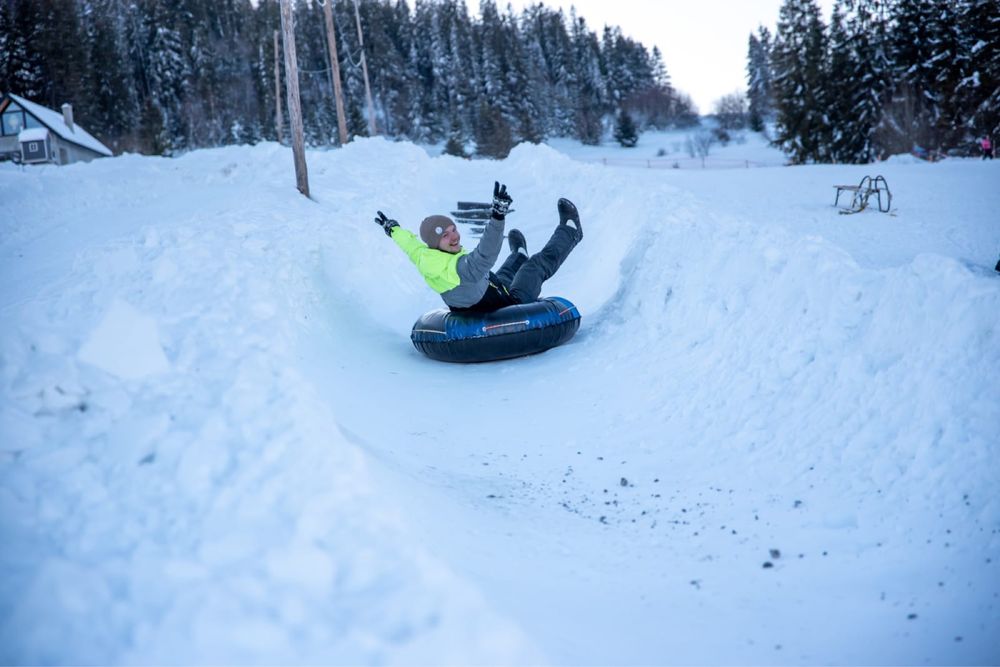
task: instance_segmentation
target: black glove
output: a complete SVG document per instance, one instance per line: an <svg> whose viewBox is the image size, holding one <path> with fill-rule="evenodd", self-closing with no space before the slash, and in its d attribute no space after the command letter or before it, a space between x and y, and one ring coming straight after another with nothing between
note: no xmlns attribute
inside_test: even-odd
<svg viewBox="0 0 1000 667"><path fill-rule="evenodd" d="M512 198L507 192L506 185L502 185L496 181L494 187L491 216L494 218L501 221L505 220L505 216L512 202Z"/></svg>
<svg viewBox="0 0 1000 667"><path fill-rule="evenodd" d="M377 216L374 220L383 230L391 239L393 228L400 226L397 221L387 218L383 212L377 211Z"/></svg>

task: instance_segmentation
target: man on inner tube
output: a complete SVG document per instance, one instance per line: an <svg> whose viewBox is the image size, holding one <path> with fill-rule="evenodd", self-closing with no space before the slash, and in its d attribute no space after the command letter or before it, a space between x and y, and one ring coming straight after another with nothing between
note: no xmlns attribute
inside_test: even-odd
<svg viewBox="0 0 1000 667"><path fill-rule="evenodd" d="M459 233L452 218L442 215L433 215L422 220L419 238L379 211L375 220L407 255L432 289L438 293L453 312L491 312L507 306L537 301L544 281L552 277L583 236L577 208L567 199L558 199L559 223L549 240L541 251L529 257L524 236L519 230L511 229L508 238L510 254L496 274L490 271L501 251L506 214L512 202L505 186L495 181L491 217L476 248L470 252L461 246Z"/></svg>

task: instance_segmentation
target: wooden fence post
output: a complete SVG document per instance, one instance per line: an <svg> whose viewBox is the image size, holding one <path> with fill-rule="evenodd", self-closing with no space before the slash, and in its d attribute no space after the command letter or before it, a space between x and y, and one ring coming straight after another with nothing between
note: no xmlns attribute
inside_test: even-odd
<svg viewBox="0 0 1000 667"><path fill-rule="evenodd" d="M289 112L292 135L292 145L298 191L309 198L309 189L307 169L304 152L304 138L295 43L294 30L294 19L291 6L291 0L281 0L280 5L285 61L287 101Z"/></svg>
<svg viewBox="0 0 1000 667"><path fill-rule="evenodd" d="M339 62L335 30L332 15L332 0L326 0L322 3L328 42L328 46L332 70L332 78L338 126L339 141L342 146L346 144L348 140Z"/></svg>

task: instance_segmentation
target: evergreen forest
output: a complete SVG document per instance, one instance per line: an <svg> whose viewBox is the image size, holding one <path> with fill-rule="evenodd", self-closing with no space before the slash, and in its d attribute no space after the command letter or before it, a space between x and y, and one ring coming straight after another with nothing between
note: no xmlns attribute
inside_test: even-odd
<svg viewBox="0 0 1000 667"><path fill-rule="evenodd" d="M515 143L565 135L593 145L613 134L624 145L634 145L640 131L698 124L698 111L688 96L673 88L661 53L625 36L618 26L590 27L584 17L535 3L519 13L484 0L474 15L462 0L326 0L331 3L348 137L370 135L356 14L360 20L377 134L421 142L444 142L448 153L504 157ZM0 92L13 92L53 109L72 102L77 121L114 150L169 155L197 148L289 137L287 108L279 125L278 102L284 105L285 66L281 57L279 0L0 0ZM895 153L962 154L982 135L1000 136L1000 0L836 0L829 24L823 20L817 0L784 0L773 35L765 26L749 36L746 100L733 100L754 130L765 130L793 163L828 162L866 163ZM294 26L305 139L312 147L338 144L338 123L323 6L319 0L296 0Z"/></svg>
<svg viewBox="0 0 1000 667"><path fill-rule="evenodd" d="M594 145L624 112L641 130L697 123L697 112L689 97L674 90L658 48L648 49L612 26L593 30L583 17L535 4L519 14L498 8L494 0L483 0L477 17L459 0L367 0L356 1L370 81L377 134L422 142L446 142L450 152L463 154L470 145L480 154L501 158L519 141L537 142L551 136L569 136ZM0 92L12 92L54 109L70 101L77 121L114 150L168 155L197 148L289 137L287 109L282 128L277 125L276 94L284 105L284 62L274 57L280 21L279 0L0 0ZM294 25L305 139L311 146L336 145L339 131L322 3L317 0L298 0L294 6ZM370 134L354 1L324 0L331 4L349 137Z"/></svg>
<svg viewBox="0 0 1000 667"><path fill-rule="evenodd" d="M912 152L925 157L973 154L976 139L985 135L1000 136L1000 0L836 0L829 26L823 22L817 0L784 0L774 36L763 26L748 39L748 89L749 125L758 131L773 121L773 139L795 163L865 163L897 153Z"/></svg>

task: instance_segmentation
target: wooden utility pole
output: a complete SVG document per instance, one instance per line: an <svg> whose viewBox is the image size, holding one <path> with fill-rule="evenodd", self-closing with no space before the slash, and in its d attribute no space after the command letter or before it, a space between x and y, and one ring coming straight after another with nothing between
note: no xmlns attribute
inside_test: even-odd
<svg viewBox="0 0 1000 667"><path fill-rule="evenodd" d="M365 86L368 114L370 136L375 136L377 132L372 98L366 61L360 15L357 0L354 0L356 23L361 54L361 62Z"/></svg>
<svg viewBox="0 0 1000 667"><path fill-rule="evenodd" d="M274 30L274 76L275 82L276 124L277 140L280 145L283 141L283 116L281 100L280 54L279 35L279 31Z"/></svg>
<svg viewBox="0 0 1000 667"><path fill-rule="evenodd" d="M333 0L326 0L322 3L332 70L332 80L335 99L339 139L341 145L345 145L348 139L343 96L341 84L341 78L336 38L332 14L332 6Z"/></svg>
<svg viewBox="0 0 1000 667"><path fill-rule="evenodd" d="M309 198L309 190L307 169L304 152L304 139L299 88L296 50L294 32L294 19L291 6L292 0L280 0L281 24L284 48L287 99L292 135L292 145L298 191Z"/></svg>

